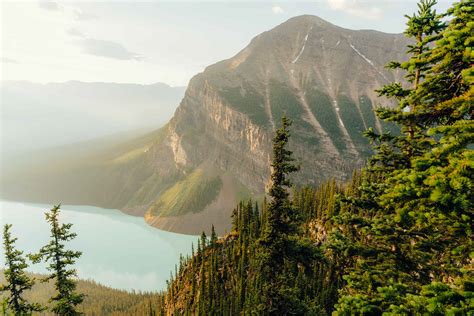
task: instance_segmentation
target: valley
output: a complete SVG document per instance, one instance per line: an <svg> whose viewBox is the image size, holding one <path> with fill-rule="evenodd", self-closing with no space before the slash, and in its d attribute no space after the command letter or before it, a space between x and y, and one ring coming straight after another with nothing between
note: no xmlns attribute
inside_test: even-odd
<svg viewBox="0 0 474 316"><path fill-rule="evenodd" d="M314 16L307 15L293 18L271 30L258 35L236 56L209 66L190 81L185 94L171 120L159 130L124 141L102 142L103 146L92 150L88 142L50 149L36 154L36 161L27 160L23 165L19 159L2 177L2 195L6 198L51 203L57 201L73 204L87 204L120 209L127 213L145 217L147 222L158 228L189 234L198 234L203 230L208 232L212 223L221 235L230 229L229 212L239 200L250 197L262 199L270 172L271 140L275 126L285 112L294 122L294 140L291 145L303 168L293 179L296 185L307 184L316 185L332 177L342 181L348 179L353 170L362 166L371 153L370 145L361 133L371 126L378 131L391 126L375 117L373 110L380 106L393 106L391 102L377 97L373 90L390 80L403 80L399 75L387 71L383 66L391 59L403 58L404 47L408 42L402 35L368 31L354 31L341 28Z"/></svg>
<svg viewBox="0 0 474 316"><path fill-rule="evenodd" d="M88 3L83 9L96 9L101 16L87 15L72 3L49 1L36 6L8 4L12 13L22 16L22 8L44 12L41 19L61 28L49 33L64 43L56 65L52 78L63 72L83 77L116 77L118 82L142 74L140 82L183 79L190 69L199 69L184 88L158 84L89 83L72 81L42 84L9 81L0 88L11 99L1 123L12 123L0 140L10 140L0 162L0 220L3 227L3 245L0 258L0 312L5 315L220 315L294 315L349 316L474 315L474 183L474 49L474 1L438 4L436 0L420 0L417 4L349 1L314 3L328 20L366 25L362 30L345 29L315 15L295 15L312 11L305 2L269 6L265 3L177 5L165 3L128 4ZM2 62L20 73L29 65L36 69L30 55L16 51L30 63L2 56ZM396 23L399 34L365 29ZM17 122L32 123L31 137L14 133L24 127ZM9 53L28 33L9 38ZM72 71L66 60L82 60L83 69ZM257 24L261 34L243 39ZM176 63L175 73L168 72L170 63ZM233 57L222 60L223 50ZM229 47L235 41L241 51ZM115 41L128 39L127 45ZM69 28L72 23L82 30Z"/></svg>

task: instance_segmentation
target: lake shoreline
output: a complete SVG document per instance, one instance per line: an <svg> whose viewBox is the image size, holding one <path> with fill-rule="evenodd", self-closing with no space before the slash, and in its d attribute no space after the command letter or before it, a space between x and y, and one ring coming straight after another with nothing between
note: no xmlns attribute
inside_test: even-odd
<svg viewBox="0 0 474 316"><path fill-rule="evenodd" d="M74 205L62 205L61 209L60 221L74 224L72 230L79 236L68 245L71 249L83 251L83 255L77 262L78 277L85 280L89 279L109 287L122 290L157 291L165 289L170 273L179 261L180 255L190 255L192 243L196 243L198 236L179 234L161 230L148 225L142 217L132 216L115 209L106 209L94 206ZM35 203L1 200L0 217L2 225L8 223L12 224L12 234L18 238L18 248L26 253L36 252L49 239L49 227L44 218L44 213L53 206L40 203ZM38 265L26 270L36 273L45 273L44 266ZM3 258L0 258L0 263L3 264Z"/></svg>

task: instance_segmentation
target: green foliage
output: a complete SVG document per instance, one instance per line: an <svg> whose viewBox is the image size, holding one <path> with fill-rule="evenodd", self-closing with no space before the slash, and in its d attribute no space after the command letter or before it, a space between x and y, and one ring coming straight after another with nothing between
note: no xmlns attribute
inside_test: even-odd
<svg viewBox="0 0 474 316"><path fill-rule="evenodd" d="M251 201L241 202L234 210L232 218L232 230L228 235L218 239L214 232L209 241L203 234L198 243L196 253L180 262L178 271L169 283L166 298L166 308L169 313L219 315L289 313L323 315L331 311L337 292L340 273L327 261L322 259L316 243L321 244L324 226L316 223L325 222L331 215L336 193L344 191L342 187L333 181L317 189L308 187L294 192L292 201L287 189L290 184L287 177L288 173L296 168L292 161L291 152L286 149L289 135L289 122L286 117L274 140L273 183L270 193L271 202L266 200L260 205Z"/></svg>
<svg viewBox="0 0 474 316"><path fill-rule="evenodd" d="M283 83L279 82L275 80L271 80L269 84L270 102L272 107L272 111L275 122L279 121L285 116L290 117L296 121L298 126L308 126L308 128L311 128L309 124L302 119L303 114L304 114L302 106L292 90L288 86Z"/></svg>
<svg viewBox="0 0 474 316"><path fill-rule="evenodd" d="M331 138L332 141L336 147L340 151L344 151L346 148L346 144L343 139L344 135L339 126L337 115L329 97L311 86L309 86L306 91L306 98L311 110L320 123L323 128Z"/></svg>
<svg viewBox="0 0 474 316"><path fill-rule="evenodd" d="M34 284L34 280L25 273L25 269L29 267L26 260L23 256L23 252L15 248L15 243L17 239L12 237L10 230L12 226L7 224L5 224L3 232L3 243L5 254L6 270L4 271L4 275L6 284L0 286L0 292L9 292L8 296L4 299L3 314L7 315L7 310L12 312L15 315L29 315L35 312L43 311L43 307L37 303L28 303L26 299L24 298L25 292L31 290Z"/></svg>
<svg viewBox="0 0 474 316"><path fill-rule="evenodd" d="M162 302L163 296L159 293L140 293L114 289L98 284L92 281L79 279L77 282L77 290L84 294L84 300L82 304L77 306L77 310L85 315L108 315L115 316L156 315L160 315L159 313L162 309ZM50 297L54 296L56 291L55 287L54 280L50 280L47 282L39 282L34 285L31 290L25 292L25 298L29 301L38 302L49 309L54 305L49 302ZM27 273L28 277L36 279L41 279L45 277L44 275L34 274ZM46 316L55 315L54 313L44 309L40 314ZM0 271L0 283L6 281L2 272ZM0 315L6 315L1 310ZM0 293L0 300L3 298Z"/></svg>
<svg viewBox="0 0 474 316"><path fill-rule="evenodd" d="M362 117L360 113L356 104L350 99L346 96L340 94L337 99L339 105L341 118L345 125L351 139L362 156L367 157L371 153L367 139L363 136L363 132L366 128Z"/></svg>
<svg viewBox="0 0 474 316"><path fill-rule="evenodd" d="M179 181L173 186L161 194L157 201L150 207L149 211L153 214L157 215L170 216L182 215L191 212L199 212L216 199L222 187L223 183L219 176L213 177L206 177L203 169L197 169L183 180Z"/></svg>
<svg viewBox="0 0 474 316"><path fill-rule="evenodd" d="M258 93L250 84L244 83L242 87L231 87L225 88L221 91L219 93L223 98L231 107L235 108L244 113L248 115L252 122L260 126L264 126L269 124L269 119L266 114L264 108L264 100L263 96Z"/></svg>
<svg viewBox="0 0 474 316"><path fill-rule="evenodd" d="M376 128L376 118L371 100L366 96L361 96L359 100L359 105L361 112L362 116L364 119L366 123L367 128Z"/></svg>
<svg viewBox="0 0 474 316"><path fill-rule="evenodd" d="M67 267L73 265L76 259L81 256L81 252L66 249L66 243L76 237L76 234L71 232L72 223L63 224L59 223L60 205L53 207L50 212L46 213L46 219L49 223L51 227L51 241L40 249L38 253L31 256L35 263L43 260L49 263L47 268L51 273L43 280L46 281L54 279L55 283L56 295L51 298L51 301L55 303L51 310L58 315L80 315L81 313L77 311L76 306L83 303L84 295L76 292L76 281L73 279L76 275L76 270Z"/></svg>
<svg viewBox="0 0 474 316"><path fill-rule="evenodd" d="M366 134L379 144L364 175L359 190L341 200L342 213L334 221L340 225L334 240L343 245L339 250L351 253L352 264L346 271L336 314L345 315L350 313L400 315L422 314L439 315L443 314L466 315L473 311L468 308L472 293L460 291L453 283L456 279L469 283L472 278L472 271L469 267L473 248L472 237L473 203L473 151L468 147L474 142L473 125L471 119L473 102L472 93L472 56L465 58L472 39L473 14L473 4L469 1L457 2L449 12L452 18L445 30L440 18L433 9L436 1L420 1L418 13L409 18L406 34L415 39L415 44L409 47L410 60L404 63L393 62L389 67L407 70L407 80L413 83L413 89L403 89L397 84L388 85L378 92L399 101L399 108L392 110L381 110L377 112L381 118L399 124L402 133L397 136L386 134L378 135L371 129Z"/></svg>
<svg viewBox="0 0 474 316"><path fill-rule="evenodd" d="M459 287L438 282L434 282L423 287L418 295L408 295L406 301L406 307L392 307L389 315L394 315L411 312L422 315L434 315L438 316L447 315L471 315L474 311L474 294L473 284L466 282Z"/></svg>
<svg viewBox="0 0 474 316"><path fill-rule="evenodd" d="M405 70L411 88L395 82L380 88L379 93L398 102L397 109L377 109L379 118L398 126L400 133L379 132L374 129L375 117L368 114L372 106L365 96L360 99L360 110L345 97L339 96L343 120L356 120L349 132L359 150L367 144L356 135L368 125L365 134L374 145L375 152L364 169L354 173L351 181L342 185L333 180L316 187L291 188L289 174L299 170L288 147L291 121L286 118L285 111L300 121L303 109L292 93L276 82L269 83L275 117L282 119L282 126L277 129L273 144L270 185L268 195L261 204L250 201L241 201L233 211L231 233L218 239L213 226L210 239L203 232L192 255L181 259L169 281L166 294L141 302L137 313L180 315L340 315L472 315L474 311L474 287L472 263L474 252L472 231L474 198L473 190L474 166L473 81L474 5L473 1L462 1L453 5L446 15L438 15L434 9L436 2L432 0L421 0L417 14L408 17L406 35L413 39L406 62L391 61L388 68ZM57 221L58 206L47 217L52 226L53 241L41 249L39 256L51 260L49 279L57 279L55 286L60 293L52 299L60 302L52 309L59 314L78 314L73 305L67 307L61 299L68 296L77 304L83 297L75 293L75 284L70 278L75 272L64 268L81 254L65 250L63 243L76 236L69 232L70 224L60 226ZM167 208L179 215L189 208L180 198L204 207L215 197L221 184L203 178L201 174L194 173L161 196ZM227 91L227 101L254 109L260 99L248 87ZM321 112L328 100L314 92L307 97L325 101L312 110ZM298 121L299 129L295 134L302 138L305 125ZM326 119L334 121L334 112L327 112ZM444 16L451 18L446 26L440 19ZM259 111L253 118L264 117Z"/></svg>
<svg viewBox="0 0 474 316"><path fill-rule="evenodd" d="M448 11L451 21L446 27L434 10L435 1L421 1L418 12L408 19L406 35L414 39L414 44L408 47L408 62L392 62L388 68L399 68L407 72L407 79L413 86L409 88L393 82L379 90L380 94L396 100L400 105L394 109L378 109L377 116L399 127L399 133L377 133L372 127L364 133L375 145L375 152L364 171L355 173L350 183L341 186L332 180L316 189L308 187L293 190L292 201L287 191L289 184L287 173L297 170L286 147L289 135L285 119L274 140L270 201L265 200L260 209L251 202L241 203L233 212L232 233L208 245L204 237L198 245L198 252L182 264L167 293L167 309L173 313L233 315L237 314L392 315L470 315L474 312L472 262L474 251L472 237L473 205L474 127L471 120L474 105L472 83L473 1L461 1ZM356 113L349 112L356 105L344 106L343 119L356 119L358 130L376 122L365 114L371 106L361 99L361 108L365 121ZM356 145L363 146L361 139L353 138ZM279 97L290 105L294 101ZM352 136L359 131L350 130Z"/></svg>
<svg viewBox="0 0 474 316"><path fill-rule="evenodd" d="M74 238L76 234L70 232L72 224L60 224L58 219L60 208L56 205L46 216L47 221L51 224L51 241L36 254L30 256L34 263L44 260L50 263L47 268L52 273L46 276L40 275L33 275L24 271L28 266L22 252L14 248L17 239L12 237L10 231L12 225L5 225L3 234L6 264L6 270L1 270L0 279L0 296L2 315L30 315L35 312L39 312L43 315L154 315L164 314L164 296L159 293L132 293L108 288L89 281L73 280L76 274L75 270L69 268L82 253L66 249L66 243ZM42 278L42 283L34 283L34 278ZM217 238L214 232L213 238L214 242ZM27 303L30 301L35 301L41 303Z"/></svg>
<svg viewBox="0 0 474 316"><path fill-rule="evenodd" d="M36 152L34 160L28 159L20 159L12 168L4 172L4 180L12 185L4 186L6 194L13 199L37 201L67 200L69 204L90 204L106 208L121 209L136 209L150 204L165 189L173 185L178 179L179 171L170 169L166 178L158 174L154 165L150 158L150 154L163 140L168 128L166 125L160 129L138 137L134 133L69 145Z"/></svg>
<svg viewBox="0 0 474 316"><path fill-rule="evenodd" d="M258 284L258 301L254 311L260 314L265 314L291 312L300 313L308 309L301 301L293 282L298 273L307 266L309 262L315 258L309 245L296 237L298 226L298 216L289 198L288 188L292 185L287 176L299 169L294 163L292 152L287 149L290 134L288 129L292 122L283 115L281 127L276 132L273 142L273 153L271 181L269 192L270 202L266 208L266 215L261 236L257 241L257 248L256 269L259 273ZM305 264L299 268L297 264Z"/></svg>

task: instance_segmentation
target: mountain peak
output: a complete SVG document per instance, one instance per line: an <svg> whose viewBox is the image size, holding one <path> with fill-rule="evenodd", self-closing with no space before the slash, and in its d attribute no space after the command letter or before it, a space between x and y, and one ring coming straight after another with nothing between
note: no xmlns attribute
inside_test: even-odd
<svg viewBox="0 0 474 316"><path fill-rule="evenodd" d="M121 196L114 196L104 205L146 215L146 221L160 228L196 234L208 228L211 220L221 234L229 225L229 214L237 201L250 196L261 196L270 175L271 141L284 113L293 120L291 148L303 168L293 178L295 184L309 183L316 184L330 177L345 179L354 169L363 164L371 149L361 132L371 127L381 132L383 125L374 115L374 106L380 103L374 90L391 81L402 81L400 75L387 72L384 65L391 60L403 60L406 41L403 36L365 31L352 31L334 25L316 16L305 15L292 18L274 28L255 37L248 46L233 57L210 66L191 80L184 97L170 122L151 140L147 137L130 151L117 153L110 167L117 181L109 185Z"/></svg>
<svg viewBox="0 0 474 316"><path fill-rule="evenodd" d="M396 58L403 58L399 47L406 44L406 39L400 34L391 34L362 30L357 31L345 29L330 23L319 17L312 15L300 15L292 18L270 30L260 34L253 39L249 45L232 58L220 62L206 68L205 72L196 77L214 82L215 86L228 85L234 77L244 77L247 82L258 86L265 81L266 74L272 73L275 79L281 82L290 83L295 80L314 81L325 81L325 91L331 80L329 89L334 90L332 94L338 94L337 89L343 89L347 91L349 87L342 87L340 83L348 80L348 75L355 78L363 76L373 78L371 82L379 86L388 82L390 75L384 67L388 56Z"/></svg>
<svg viewBox="0 0 474 316"><path fill-rule="evenodd" d="M307 25L315 27L335 27L340 28L335 25L317 16L313 15L299 15L301 16L296 16L289 19L278 26L275 29L282 26L292 28L300 26L307 26Z"/></svg>

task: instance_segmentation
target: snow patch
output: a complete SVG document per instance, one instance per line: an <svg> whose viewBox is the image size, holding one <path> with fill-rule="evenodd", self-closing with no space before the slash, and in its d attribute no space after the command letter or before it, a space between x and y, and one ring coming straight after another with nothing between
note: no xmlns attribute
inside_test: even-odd
<svg viewBox="0 0 474 316"><path fill-rule="evenodd" d="M338 105L337 100L333 99L333 104L336 111L337 117L339 122L341 126L345 129L345 126L342 120L339 111L340 113L340 109ZM332 82L330 78L328 76L327 81L328 79L328 85L330 90L332 90Z"/></svg>
<svg viewBox="0 0 474 316"><path fill-rule="evenodd" d="M339 122L342 127L345 128L345 126L341 118L339 113L340 109L336 100L333 100L334 106L337 113L338 119Z"/></svg>
<svg viewBox="0 0 474 316"><path fill-rule="evenodd" d="M292 62L293 64L296 63L302 54L305 48L305 46L309 36L309 32L312 30L312 26L308 31L304 39L303 45L299 53L296 57Z"/></svg>
<svg viewBox="0 0 474 316"><path fill-rule="evenodd" d="M352 43L349 43L351 48L361 57L375 69L386 81L389 81L386 77L382 72L378 70L374 63L368 58L364 55L356 48L354 46Z"/></svg>

